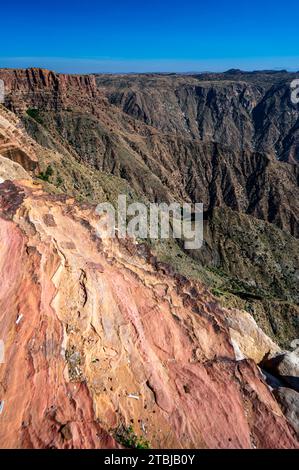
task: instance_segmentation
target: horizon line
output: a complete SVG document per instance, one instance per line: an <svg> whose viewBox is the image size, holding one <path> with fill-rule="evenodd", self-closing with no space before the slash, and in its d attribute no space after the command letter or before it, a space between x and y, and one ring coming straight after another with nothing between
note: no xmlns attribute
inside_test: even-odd
<svg viewBox="0 0 299 470"><path fill-rule="evenodd" d="M299 69L276 68L267 68L247 69L232 68L214 71L210 69L204 70L188 70L184 71L174 70L163 71L159 70L131 71L113 71L109 70L103 71L94 71L86 72L74 71L70 72L58 71L53 68L44 67L42 66L14 67L2 67L0 63L0 70L6 70L10 71L19 70L44 70L55 73L59 75L132 75L174 75L215 74L229 74L240 73L244 74L267 73L283 73L294 74L299 73Z"/></svg>
<svg viewBox="0 0 299 470"><path fill-rule="evenodd" d="M0 57L0 68L7 69L20 69L37 68L51 70L58 73L89 74L120 74L175 73L179 74L204 73L224 73L230 70L238 70L244 72L270 71L277 72L282 71L299 73L299 56L295 57L240 58L189 59L127 59L119 58L115 59L106 57L97 59L53 57Z"/></svg>

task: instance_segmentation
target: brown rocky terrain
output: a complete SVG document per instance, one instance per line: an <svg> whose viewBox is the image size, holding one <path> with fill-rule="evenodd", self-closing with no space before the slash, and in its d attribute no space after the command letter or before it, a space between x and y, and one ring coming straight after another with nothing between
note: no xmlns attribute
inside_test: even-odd
<svg viewBox="0 0 299 470"><path fill-rule="evenodd" d="M1 70L0 76L5 82L6 106L18 114L30 135L41 144L39 158L45 172L46 165L52 165L53 176L49 180L61 190L88 201L115 200L118 187L132 199L158 201L179 200L204 202L207 226L204 249L191 254L197 263L193 272L197 276L199 264L214 270L210 285L225 292L256 291L257 296L267 297L266 301L250 298L249 310L257 310L256 319L262 322L270 335L275 336L285 345L298 333L297 293L298 289L298 244L286 234L298 237L298 165L278 161L272 143L264 154L253 138L254 117L256 108L275 87L284 85L286 91L295 75L284 73L246 73L231 71L225 74L205 74L194 76L165 75L81 76L59 75L46 70L30 69L26 70ZM191 264L176 248L170 252L166 246L163 256L186 275ZM289 122L283 116L290 115L295 119L299 111L284 98L285 114L277 109L277 116L281 116L284 126ZM205 92L215 97L210 101L193 92L197 86L204 87ZM278 328L276 319L267 320L273 310L278 312L284 326ZM237 238L229 228L239 225L247 227ZM271 222L271 226L256 222L256 218ZM183 112L181 95L188 96ZM206 121L199 134L199 118ZM125 105L128 95L132 95L130 108ZM120 178L117 183L109 178L111 174ZM281 261L277 263L273 252L278 253ZM277 225L282 231L271 230L273 224ZM245 215L240 217L233 215L236 211ZM280 135L286 135L280 124ZM189 116L187 121L182 117L187 112Z"/></svg>
<svg viewBox="0 0 299 470"><path fill-rule="evenodd" d="M276 356L289 357L281 347L289 349L291 341L298 337L299 316L298 299L299 262L298 257L298 175L296 137L297 109L289 109L286 93L290 74L245 74L235 71L223 75L183 76L69 76L38 69L24 70L0 70L6 89L5 107L0 105L0 264L5 280L1 286L0 338L5 338L6 361L0 368L0 444L4 447L111 447L124 444L129 425L153 447L212 447L216 448L297 447L296 433L298 412L296 351L287 363L292 380L287 383L271 362ZM177 241L143 244L130 240L108 240L97 238L94 205L103 201L115 202L120 192L133 201L190 201L205 202L205 240L203 249L187 253ZM275 108L282 121L276 122ZM262 361L264 373L257 366Z"/></svg>

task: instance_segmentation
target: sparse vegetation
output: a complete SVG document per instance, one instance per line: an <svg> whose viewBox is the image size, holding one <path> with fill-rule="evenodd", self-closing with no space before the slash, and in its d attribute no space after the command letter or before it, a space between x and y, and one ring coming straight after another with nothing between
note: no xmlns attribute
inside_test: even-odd
<svg viewBox="0 0 299 470"><path fill-rule="evenodd" d="M63 184L63 180L61 176L58 175L56 179L56 184L57 186L61 186Z"/></svg>
<svg viewBox="0 0 299 470"><path fill-rule="evenodd" d="M49 164L45 172L41 172L38 176L38 178L44 181L49 182L49 178L53 175L53 170L51 166Z"/></svg>
<svg viewBox="0 0 299 470"><path fill-rule="evenodd" d="M120 426L115 433L115 438L119 443L128 448L141 449L149 449L150 447L150 443L142 436L137 436L134 431L132 426L127 427L123 426Z"/></svg>
<svg viewBox="0 0 299 470"><path fill-rule="evenodd" d="M33 119L40 124L43 124L43 121L40 115L40 113L38 109L34 108L30 108L27 110L27 114Z"/></svg>

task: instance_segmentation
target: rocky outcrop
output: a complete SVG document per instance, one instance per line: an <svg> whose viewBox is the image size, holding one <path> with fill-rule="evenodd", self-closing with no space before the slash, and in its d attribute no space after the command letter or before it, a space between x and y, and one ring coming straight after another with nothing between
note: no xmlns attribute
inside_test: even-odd
<svg viewBox="0 0 299 470"><path fill-rule="evenodd" d="M49 165L52 171L49 181L52 185L51 191L68 193L81 200L96 202L107 200L115 202L118 193L127 194L130 200L163 201L199 201L205 204L205 242L202 250L183 253L175 247L167 252L165 258L181 272L211 279L210 286L227 303L227 294L235 295L232 307L247 309L266 333L283 347L288 347L291 340L298 336L298 203L298 166L279 161L269 147L267 153L254 151L254 145L248 141L254 126L246 122L266 94L283 82L285 86L294 76L283 73L244 74L232 72L223 75L177 76L96 76L97 87L93 76L65 76L42 70L25 70L0 70L0 76L6 83L6 106L17 112L28 132L37 141L29 140L44 173ZM136 111L132 97L130 109L124 109L125 95L136 91L140 109L146 109L146 118ZM29 138L17 117L3 108L17 122L25 143ZM188 119L180 112L180 106L185 106ZM198 94L194 103L194 87L198 87ZM201 135L197 120L202 117ZM180 258L187 255L184 267ZM116 98L123 93L121 104Z"/></svg>
<svg viewBox="0 0 299 470"><path fill-rule="evenodd" d="M284 353L275 355L276 356L270 359L267 357L262 361L262 365L266 370L270 371L273 375L277 376L291 388L299 392L299 351L297 350L291 351L293 352L288 351Z"/></svg>
<svg viewBox="0 0 299 470"><path fill-rule="evenodd" d="M20 113L25 111L30 107L34 108L47 107L48 110L54 110L58 111L67 101L67 96L73 96L73 104L80 93L85 96L87 100L93 98L97 93L96 83L94 77L90 75L65 75L56 73L45 69L32 68L30 69L18 69L14 70L4 69L0 71L1 78L4 82L6 103L14 112ZM77 105L79 108L80 104L77 100Z"/></svg>
<svg viewBox="0 0 299 470"><path fill-rule="evenodd" d="M269 302L271 331L284 331L286 342L294 338L298 322L296 306L286 306L288 300L295 302L297 293L297 240L287 233L253 217L263 218L296 235L298 226L296 195L297 171L295 166L275 161L274 155L255 152L245 144L252 129L244 124L243 151L210 141L207 121L202 123L206 140L198 135L194 120L183 129L177 123L181 119L168 92L163 99L169 100L168 117L163 124L163 101L155 93L157 76L153 78L152 98L157 97L155 123L149 98L139 94L137 108L133 99L125 112L110 103L106 85L96 84L94 77L66 76L43 70L0 71L6 86L6 105L22 118L0 106L0 264L3 281L0 286L0 338L5 342L5 363L0 365L0 441L3 448L110 448L118 446L117 440L130 426L154 448L297 448L296 397L280 390L282 385L291 386L279 376L273 378L271 388L266 383L270 377L255 365L266 356L270 362L283 352L261 329L255 302ZM154 257L146 245L129 240L99 238L97 232L98 218L91 204L78 204L67 192L85 201L113 200L120 191L133 200L204 200L206 207L205 247L187 263L208 265L224 298L227 290L244 298L243 308L222 308L199 280L188 280ZM234 98L229 109L220 84L208 95L204 83L197 95L211 104L214 117L217 109L226 114L227 128L222 136L229 143L230 134L237 136L238 126L230 122L236 106L240 122L253 107L245 85L229 84L225 92L232 91ZM192 78L180 77L182 87L177 97L181 104L193 103ZM42 184L37 182L34 174L50 166L50 178ZM281 296L274 313L271 296ZM23 123L38 142L27 136ZM168 85L179 79L166 77ZM219 136L225 130L219 120ZM231 274L229 287L224 273ZM258 327L249 312L258 320Z"/></svg>
<svg viewBox="0 0 299 470"><path fill-rule="evenodd" d="M0 417L0 440L3 447L109 447L117 445L110 436L122 425L133 425L136 434L143 434L153 447L266 448L292 448L299 447L293 429L288 423L254 363L246 359L237 362L232 344L229 329L221 309L202 285L169 273L167 266L159 264L144 245L125 240L97 238L98 219L91 206L79 206L66 196L51 196L45 193L40 185L26 181L18 183L6 182L0 185L1 270L6 273L0 287L0 330L5 343L5 363L0 366L0 400L3 405Z"/></svg>
<svg viewBox="0 0 299 470"><path fill-rule="evenodd" d="M13 162L9 159L5 158L0 155L0 183L2 183L6 180L25 179L30 179L30 175L26 172L22 166L17 163Z"/></svg>
<svg viewBox="0 0 299 470"><path fill-rule="evenodd" d="M261 366L266 374L266 382L272 387L274 395L279 403L286 417L299 436L299 354L298 347L297 349L290 351L279 352L270 358L270 351L267 353L261 362Z"/></svg>
<svg viewBox="0 0 299 470"><path fill-rule="evenodd" d="M32 171L38 167L38 160L36 156L35 149L37 146L36 142L31 139L24 131L21 121L12 113L0 104L0 155L21 165L25 170Z"/></svg>

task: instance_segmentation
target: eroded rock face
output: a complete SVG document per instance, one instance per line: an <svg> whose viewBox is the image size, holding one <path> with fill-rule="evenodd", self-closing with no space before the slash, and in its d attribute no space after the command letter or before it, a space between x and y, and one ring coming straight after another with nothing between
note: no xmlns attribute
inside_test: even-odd
<svg viewBox="0 0 299 470"><path fill-rule="evenodd" d="M204 203L206 212L218 206L227 206L235 210L268 221L289 232L299 238L298 211L298 165L290 164L297 161L298 153L298 110L288 102L289 81L292 77L286 76L283 91L275 89L279 86L274 82L272 96L268 85L247 83L241 80L203 82L197 77L134 76L130 77L85 76L63 75L40 69L22 70L0 70L0 78L5 82L5 105L24 119L28 131L43 145L55 146L60 153L63 146L81 161L97 169L126 179L134 190L143 192L151 201L183 200ZM33 109L38 112L35 123L25 115ZM285 121L273 123L275 115L281 116ZM45 137L44 129L52 136Z"/></svg>
<svg viewBox="0 0 299 470"><path fill-rule="evenodd" d="M0 155L22 166L23 170L32 171L38 167L38 160L36 156L35 149L37 145L24 131L22 123L17 117L17 116L10 112L0 104Z"/></svg>
<svg viewBox="0 0 299 470"><path fill-rule="evenodd" d="M299 160L298 107L291 102L290 84L292 80L297 78L296 74L284 72L276 73L247 73L239 71L239 73L202 74L190 76L149 74L141 75L96 75L98 85L112 103L116 105L135 118L159 129L165 133L172 133L189 138L218 142L238 151L249 149L269 153L281 160L295 162Z"/></svg>
<svg viewBox="0 0 299 470"><path fill-rule="evenodd" d="M259 364L266 355L271 356L278 354L281 350L258 326L252 316L248 312L231 308L230 310L224 311L230 330L231 339L235 349L236 356L239 358L248 358L253 359L255 363Z"/></svg>
<svg viewBox="0 0 299 470"><path fill-rule="evenodd" d="M3 157L0 154L0 183L2 183L6 180L25 179L30 179L30 175L26 172L22 166L15 162L12 162L10 159Z"/></svg>
<svg viewBox="0 0 299 470"><path fill-rule="evenodd" d="M298 232L296 193L298 177L296 166L277 162L274 155L254 152L246 144L241 152L211 141L206 109L200 109L205 116L197 130L195 114L183 133L179 123L184 117L176 112L172 96L166 116L163 102L170 96L167 92L156 108L158 121L147 122L151 107L142 115L150 97L132 99L128 109L121 110L107 101L103 87L97 87L94 77L67 76L37 69L0 72L6 83L6 105L17 113L41 145L27 135L19 118L0 105L0 270L3 280L0 286L0 337L5 343L5 363L0 365L0 446L7 447L103 448L116 446L115 431L130 425L154 447L213 448L298 447L288 409L279 406L255 364L265 356L280 353L280 349L257 325L248 313L239 309L222 309L201 283L187 280L153 257L147 248L132 241L99 239L96 233L97 219L91 205L78 206L70 196L49 196L31 177L38 168L38 157L46 157L47 164L65 166L72 176L66 192L85 175L87 192L91 175L98 178L94 168L126 178L133 188L140 190L151 200L202 200L211 211L202 261L221 266L254 285L284 297L296 298L297 240L270 224L260 223L242 212L270 221L297 236ZM253 109L246 85L228 85L235 98L228 109L221 87L208 91L205 86L197 86L197 100L205 100L212 109L232 113L239 106L238 123ZM193 89L184 85L177 97L181 105L195 112ZM237 123L229 122L226 129L219 127L219 137L237 139ZM246 123L241 142L245 144L252 129ZM288 335L293 340L297 317L294 310L292 327ZM270 319L276 329L281 327L274 311ZM232 217L230 209L212 209L222 205L230 206L236 211ZM284 325L290 323L281 305ZM121 179L110 182L120 188ZM199 142L197 132L203 132L202 138ZM282 385L276 378L275 388Z"/></svg>
<svg viewBox="0 0 299 470"><path fill-rule="evenodd" d="M23 119L29 133L37 139L40 145L26 135L23 128L18 128L24 142L29 142L40 162L43 172L49 164L54 172L49 181L61 190L80 198L87 196L89 201L100 202L105 196L102 190L108 172L112 179L106 194L112 201L111 192L134 193L133 200L140 200L144 197L151 201L190 200L203 202L207 216L204 248L187 253L200 265L220 269L233 278L220 287L230 291L252 292L261 298L268 297L278 299L278 303L261 306L268 333L283 346L298 335L298 259L298 240L289 234L298 235L298 170L296 166L278 162L266 155L248 150L240 152L208 140L208 135L204 142L184 136L180 132L168 134L129 116L103 98L103 87L95 89L92 78L58 75L47 71L34 69L25 71L0 71L7 84L6 104L17 111ZM0 113L9 117L11 127L15 121L21 127L20 120L1 106ZM169 116L169 125L173 125L173 115L166 114L160 117L162 123ZM151 88L153 95L158 83L163 77L156 77ZM159 109L164 110L164 102L169 95L162 95ZM19 179L15 171L8 170L4 179L10 174ZM171 77L165 77L166 82L171 93ZM34 110L32 119L25 110ZM128 180L124 188L125 179L115 178L115 174ZM181 77L181 87L188 78ZM264 223L256 217L273 222ZM123 80L118 77L120 89ZM158 126L158 121L150 124Z"/></svg>
<svg viewBox="0 0 299 470"><path fill-rule="evenodd" d="M3 277L0 287L0 331L5 343L5 363L0 366L0 401L4 404L0 417L0 442L3 447L114 447L116 443L111 436L120 424L132 424L137 434L143 434L153 447L224 448L293 448L299 446L294 433L254 363L249 360L236 360L228 326L222 310L202 285L170 274L166 266L158 263L144 246L125 240L99 239L96 235L97 219L91 206L77 206L72 198L45 195L40 185L26 181L17 183L7 182L0 185L0 264Z"/></svg>

